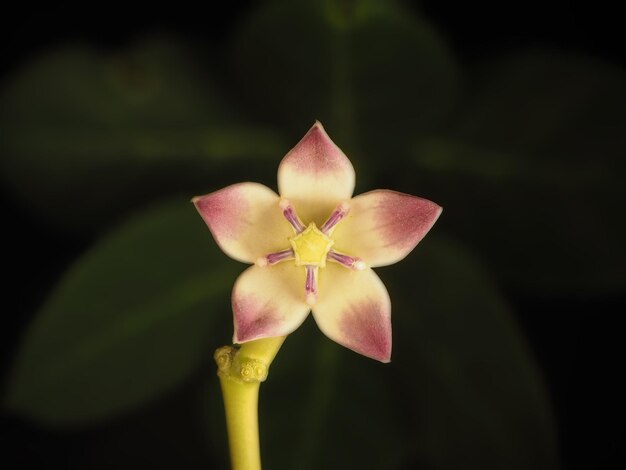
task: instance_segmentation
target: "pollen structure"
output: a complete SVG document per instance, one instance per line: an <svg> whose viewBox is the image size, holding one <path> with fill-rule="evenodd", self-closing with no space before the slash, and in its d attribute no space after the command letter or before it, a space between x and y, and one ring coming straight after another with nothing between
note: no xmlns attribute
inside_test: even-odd
<svg viewBox="0 0 626 470"><path fill-rule="evenodd" d="M332 238L332 232L335 226L348 214L350 207L345 202L338 205L323 225L319 229L313 221L307 226L300 220L294 207L288 200L282 198L279 205L285 218L291 225L295 233L289 240L291 247L277 252L267 254L258 259L256 264L260 266L270 266L284 261L293 260L296 266L303 266L306 270L306 279L304 289L306 300L309 305L315 304L318 295L317 282L319 268L324 268L327 261L335 262L349 269L362 270L366 267L365 263L359 258L338 252L332 249L334 242Z"/></svg>

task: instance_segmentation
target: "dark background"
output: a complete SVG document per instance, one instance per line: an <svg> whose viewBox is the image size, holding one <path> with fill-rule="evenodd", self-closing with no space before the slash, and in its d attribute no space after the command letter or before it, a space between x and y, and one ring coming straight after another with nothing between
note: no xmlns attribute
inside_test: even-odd
<svg viewBox="0 0 626 470"><path fill-rule="evenodd" d="M618 433L623 427L621 371L622 331L618 326L619 314L626 311L624 294L593 295L531 294L504 284L503 289L516 314L547 383L558 424L562 468L604 468L616 459L623 462L624 454ZM608 3L558 2L502 2L496 5L467 2L438 1L415 4L447 40L462 65L520 47L535 46L556 50L572 51L607 60L624 67L626 58L620 41L623 28L615 7ZM58 44L82 41L113 49L123 47L141 32L163 31L220 44L253 2L234 2L220 4L220 10L201 14L172 4L165 8L129 14L127 10L114 10L102 4L82 10L47 7L25 11L11 19L5 16L2 36L0 72L4 78L30 58ZM96 238L92 235L67 236L29 213L8 191L2 190L3 236L5 289L1 336L2 369L7 370L14 358L21 336L51 287L64 271ZM146 412L138 425L118 423L107 428L81 432L57 433L40 428L13 416L4 418L3 459L15 459L21 468L40 467L82 468L104 435L119 434L126 426L141 434L150 428L150 413ZM165 400L178 401L188 393L183 389ZM193 443L189 443L189 449L178 449L181 455L192 451ZM7 374L2 376L2 385L7 386Z"/></svg>

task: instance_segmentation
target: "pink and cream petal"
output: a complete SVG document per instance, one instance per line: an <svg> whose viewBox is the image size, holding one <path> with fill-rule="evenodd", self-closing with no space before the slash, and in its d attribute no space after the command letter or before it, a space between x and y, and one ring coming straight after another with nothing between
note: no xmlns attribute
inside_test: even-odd
<svg viewBox="0 0 626 470"><path fill-rule="evenodd" d="M235 283L232 296L232 305L234 316L234 330L233 343L243 343L257 339L287 335L297 329L305 319L310 311L310 307L305 301L304 287L305 283L305 269L287 263L273 266L261 267L254 265L245 270L239 277Z"/></svg>
<svg viewBox="0 0 626 470"><path fill-rule="evenodd" d="M329 137L320 123L316 122L301 140L281 161L278 171L278 185L280 196L292 202L305 226L314 221L320 227L339 203L349 200L353 193L355 182L355 173L352 164L345 155Z"/></svg>
<svg viewBox="0 0 626 470"><path fill-rule="evenodd" d="M395 263L406 257L423 238L433 225L441 213L442 208L434 202L418 197L389 190L376 190L356 196L350 202L350 212L344 220L338 224L333 233L335 243L334 247L337 251L351 254L360 258L370 267L383 266Z"/></svg>
<svg viewBox="0 0 626 470"><path fill-rule="evenodd" d="M326 268L319 273L319 300L313 307L313 316L321 331L332 340L358 353L383 362L389 362L392 348L391 317L391 304L386 288L378 276L370 268L362 271L349 270L337 264L328 264Z"/></svg>
<svg viewBox="0 0 626 470"><path fill-rule="evenodd" d="M194 197L192 201L209 228L213 236L220 247L226 254L235 259L243 262L254 263L258 258L267 254L280 251L289 247L288 238L293 235L293 230L283 216L279 206L280 198L275 192L262 184L247 182L232 185L215 192L202 196Z"/></svg>

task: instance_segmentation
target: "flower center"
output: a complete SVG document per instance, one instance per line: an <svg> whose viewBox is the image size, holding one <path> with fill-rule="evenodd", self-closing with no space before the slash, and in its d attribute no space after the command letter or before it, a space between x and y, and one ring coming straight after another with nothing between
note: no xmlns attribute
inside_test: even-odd
<svg viewBox="0 0 626 470"><path fill-rule="evenodd" d="M289 239L294 253L296 266L304 266L308 265L313 266L325 267L327 254L334 243L332 239L318 229L312 221L307 228L295 236Z"/></svg>
<svg viewBox="0 0 626 470"><path fill-rule="evenodd" d="M306 271L306 279L304 289L306 302L312 305L316 302L318 293L317 284L318 268L325 267L327 259L353 270L364 270L367 266L360 258L337 252L331 248L335 241L329 237L335 227L348 213L350 208L348 203L340 203L319 230L313 221L306 227L302 222L290 202L283 199L279 205L285 218L293 228L295 235L288 239L292 247L280 251L268 254L259 258L255 264L262 267L273 265L286 260L295 260L295 265L304 267Z"/></svg>

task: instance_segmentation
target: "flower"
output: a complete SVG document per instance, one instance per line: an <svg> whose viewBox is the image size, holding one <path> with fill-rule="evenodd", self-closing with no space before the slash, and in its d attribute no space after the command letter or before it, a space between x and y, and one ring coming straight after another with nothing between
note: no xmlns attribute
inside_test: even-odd
<svg viewBox="0 0 626 470"><path fill-rule="evenodd" d="M429 200L389 190L374 190L352 198L355 182L355 173L351 162L329 137L320 123L316 122L298 144L283 159L278 168L278 194L262 184L249 182L235 184L192 200L221 249L229 256L240 261L253 264L238 277L233 288L234 343L244 343L256 339L288 335L301 325L311 311L318 326L327 337L356 352L383 362L390 362L392 340L390 299L384 284L371 268L393 264L407 256L432 227L442 211L441 207Z"/></svg>

